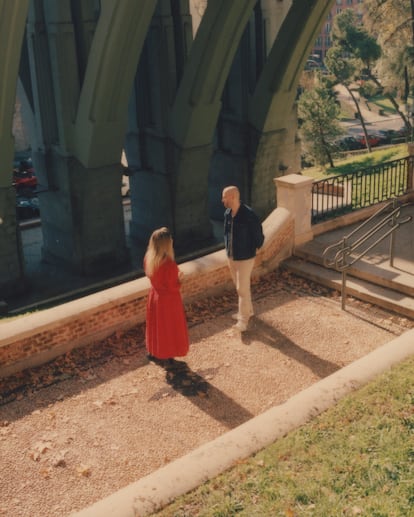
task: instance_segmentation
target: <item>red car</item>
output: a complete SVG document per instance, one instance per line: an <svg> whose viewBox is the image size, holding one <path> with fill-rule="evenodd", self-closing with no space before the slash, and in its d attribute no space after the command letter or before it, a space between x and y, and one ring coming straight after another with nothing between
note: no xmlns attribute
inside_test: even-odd
<svg viewBox="0 0 414 517"><path fill-rule="evenodd" d="M34 173L34 169L32 173L30 170L22 171L14 169L13 172L13 176L12 183L14 187L18 189L21 188L35 188L37 185L37 179Z"/></svg>
<svg viewBox="0 0 414 517"><path fill-rule="evenodd" d="M368 139L370 146L374 147L379 145L381 139L379 136L371 134L371 136L369 133L368 138ZM359 135L356 137L359 142L365 147L367 146L366 142L365 135Z"/></svg>
<svg viewBox="0 0 414 517"><path fill-rule="evenodd" d="M35 171L33 167L30 159L26 160L21 160L13 170L13 177L12 182L13 186L17 189L26 188L35 188L37 185L37 179L35 175Z"/></svg>

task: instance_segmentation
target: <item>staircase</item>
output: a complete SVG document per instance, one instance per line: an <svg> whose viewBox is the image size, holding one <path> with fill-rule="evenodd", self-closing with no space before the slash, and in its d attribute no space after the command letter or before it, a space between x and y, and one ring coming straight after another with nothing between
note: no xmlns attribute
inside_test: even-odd
<svg viewBox="0 0 414 517"><path fill-rule="evenodd" d="M381 307L414 320L414 239L413 222L411 221L397 229L395 233L395 253L392 267L390 263L390 236L368 250L365 255L347 268L346 273L346 294ZM294 255L282 263L282 267L295 274L336 290L342 291L342 273L330 267L325 267L326 259L323 254L327 248L340 240L355 229L354 225L320 235L309 242L295 248ZM404 215L414 215L414 207L410 205L404 209Z"/></svg>

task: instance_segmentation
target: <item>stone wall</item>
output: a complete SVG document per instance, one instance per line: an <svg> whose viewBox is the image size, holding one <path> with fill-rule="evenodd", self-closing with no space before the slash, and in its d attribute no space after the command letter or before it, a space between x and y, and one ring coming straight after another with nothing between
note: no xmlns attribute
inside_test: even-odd
<svg viewBox="0 0 414 517"><path fill-rule="evenodd" d="M101 340L115 332L125 331L145 321L145 312L149 283L148 278L141 278L50 309L0 321L0 378L27 368L42 364L74 348L84 346ZM182 289L184 303L230 289L233 289L224 250L221 250L194 260L179 265L184 274ZM254 274L257 277L277 268L281 260L287 258L292 252L294 240L294 219L290 212L283 208L277 208L263 223L265 242L263 247L258 254Z"/></svg>
<svg viewBox="0 0 414 517"><path fill-rule="evenodd" d="M24 110L23 106L22 97L24 94L21 87L20 81L18 81L14 115L13 116L13 124L12 129L13 135L15 142L15 150L17 153L22 152L29 152L32 146L31 144L27 121L24 120Z"/></svg>
<svg viewBox="0 0 414 517"><path fill-rule="evenodd" d="M17 225L15 216L16 208L16 194L14 188L10 187L0 187L0 241L2 244L0 247L0 284L1 288L0 297L0 301L3 296L7 296L12 293L23 292L24 288L23 265L23 259L20 234L17 230Z"/></svg>

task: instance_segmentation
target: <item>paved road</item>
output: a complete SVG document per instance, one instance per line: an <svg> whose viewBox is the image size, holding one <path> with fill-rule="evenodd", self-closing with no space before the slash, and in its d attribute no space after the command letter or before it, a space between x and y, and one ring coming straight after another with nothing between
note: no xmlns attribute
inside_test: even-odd
<svg viewBox="0 0 414 517"><path fill-rule="evenodd" d="M51 299L58 298L64 295L69 299L81 296L79 292L83 290L86 295L88 289L90 293L106 287L139 276L141 267L144 250L139 248L129 237L129 224L131 217L130 203L124 203L125 233L127 237L127 246L130 252L130 264L125 266L114 272L111 278L106 275L97 275L93 277L83 277L53 264L42 261L42 247L43 239L40 221L26 221L22 227L21 235L26 277L29 289L24 295L7 300L10 312L22 310Z"/></svg>
<svg viewBox="0 0 414 517"><path fill-rule="evenodd" d="M371 132L390 129L397 130L401 128L403 124L401 117L394 115L380 115L376 106L368 102L364 99L359 99L359 94L355 94L360 101L359 105L362 115L366 123L368 131ZM338 84L335 88L338 93L338 97L340 101L349 104L353 112L356 112L354 103L351 97L344 87ZM350 136L354 136L360 134L363 132L361 124L357 119L353 119L343 123L347 129Z"/></svg>

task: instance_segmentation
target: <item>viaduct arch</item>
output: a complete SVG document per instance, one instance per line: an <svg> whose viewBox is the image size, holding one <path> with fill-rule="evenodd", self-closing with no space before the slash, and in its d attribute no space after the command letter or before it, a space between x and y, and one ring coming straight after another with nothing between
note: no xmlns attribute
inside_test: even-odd
<svg viewBox="0 0 414 517"><path fill-rule="evenodd" d="M211 220L222 217L221 188L231 182L240 186L243 198L264 218L275 208L273 177L300 171L300 155L296 132L295 100L298 80L316 36L331 6L332 0L151 0L13 0L0 0L0 73L3 78L0 97L0 298L25 288L24 264L11 175L14 150L12 124L17 82L22 86L28 125L31 129L32 156L42 191L39 195L42 224L44 258L88 276L95 269L115 268L128 260L121 196L121 152L125 149L131 174L131 237L145 243L154 228L166 224L174 230L176 249L188 251L207 244L212 238Z"/></svg>

